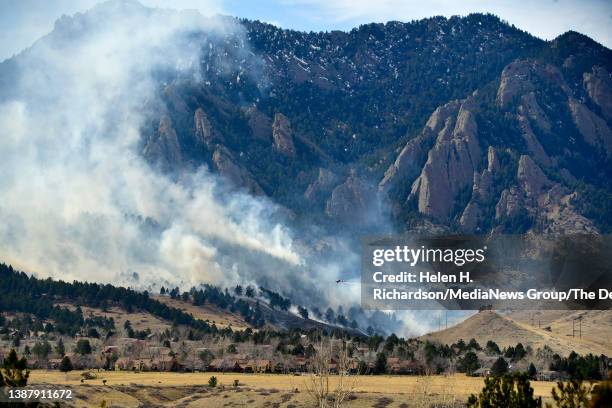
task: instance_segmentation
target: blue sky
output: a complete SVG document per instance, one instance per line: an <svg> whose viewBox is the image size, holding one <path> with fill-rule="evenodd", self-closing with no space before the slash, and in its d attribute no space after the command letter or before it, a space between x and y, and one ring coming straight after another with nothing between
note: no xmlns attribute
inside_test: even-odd
<svg viewBox="0 0 612 408"><path fill-rule="evenodd" d="M140 0L144 5L168 8L197 9L204 14L219 13L262 20L287 28L316 31L337 29L346 30L363 23L394 20L407 21L438 15L465 15L471 12L491 12L540 38L551 39L570 29L586 34L608 47L612 47L612 1L608 0L413 0L262 0L258 1L232 0ZM20 51L51 30L55 20L63 14L72 14L90 8L100 0L0 0L0 61Z"/></svg>

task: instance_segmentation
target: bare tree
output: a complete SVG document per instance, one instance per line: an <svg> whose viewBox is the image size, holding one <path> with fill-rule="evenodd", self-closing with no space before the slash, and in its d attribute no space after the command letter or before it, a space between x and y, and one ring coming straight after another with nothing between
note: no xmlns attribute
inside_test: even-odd
<svg viewBox="0 0 612 408"><path fill-rule="evenodd" d="M315 347L316 354L312 357L310 364L310 373L306 383L306 388L317 408L339 408L354 390L355 380L350 374L350 360L345 342L341 342L341 346L338 351L334 354L334 340L322 338ZM334 356L337 375L332 375L332 368L334 364Z"/></svg>

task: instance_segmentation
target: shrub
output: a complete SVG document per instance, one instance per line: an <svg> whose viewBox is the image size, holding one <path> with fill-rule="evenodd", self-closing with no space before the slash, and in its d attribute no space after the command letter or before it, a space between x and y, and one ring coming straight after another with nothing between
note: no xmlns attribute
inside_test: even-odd
<svg viewBox="0 0 612 408"><path fill-rule="evenodd" d="M0 368L0 386L17 387L23 387L27 385L29 375L29 371L27 369L27 360L23 357L19 359L15 350L12 348L8 355L4 360L2 365Z"/></svg>
<svg viewBox="0 0 612 408"><path fill-rule="evenodd" d="M542 402L541 397L534 398L532 388L526 374L514 374L501 377L487 377L485 380L485 386L478 396L472 395L468 398L467 405L468 408L493 408L497 407L512 408L542 408Z"/></svg>
<svg viewBox="0 0 612 408"><path fill-rule="evenodd" d="M608 380L601 382L593 387L590 406L592 408L604 408L609 406L612 399L612 378L608 379Z"/></svg>
<svg viewBox="0 0 612 408"><path fill-rule="evenodd" d="M66 356L65 355L61 361L59 368L60 371L66 373L73 370L73 366L69 357Z"/></svg>
<svg viewBox="0 0 612 408"><path fill-rule="evenodd" d="M589 400L590 387L586 387L581 380L572 380L565 383L561 381L557 382L557 387L552 389L552 397L555 402L557 408L579 408L588 406Z"/></svg>
<svg viewBox="0 0 612 408"><path fill-rule="evenodd" d="M217 386L217 378L215 376L211 376L208 381L208 385L213 388Z"/></svg>

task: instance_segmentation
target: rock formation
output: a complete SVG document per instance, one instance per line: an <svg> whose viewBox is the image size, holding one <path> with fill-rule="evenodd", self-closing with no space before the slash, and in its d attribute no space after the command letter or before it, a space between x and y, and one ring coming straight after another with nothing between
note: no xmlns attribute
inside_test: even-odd
<svg viewBox="0 0 612 408"><path fill-rule="evenodd" d="M296 152L293 140L293 134L290 123L286 116L281 113L277 113L274 118L274 121L272 126L273 144L275 149L282 154L290 158L294 158L296 153Z"/></svg>
<svg viewBox="0 0 612 408"><path fill-rule="evenodd" d="M414 182L408 200L416 199L419 211L439 221L448 221L458 195L471 186L474 173L479 167L480 159L480 148L477 136L477 125L470 108L470 101L466 100L459 105L455 103L456 114L448 116L451 120L445 122L445 127L441 130L433 147L429 152L427 160L419 176Z"/></svg>
<svg viewBox="0 0 612 408"><path fill-rule="evenodd" d="M171 170L181 165L182 161L182 156L180 146L176 132L172 124L171 120L168 115L163 115L160 120L157 130L150 138L145 145L143 152L144 157L151 162L157 164L164 170Z"/></svg>
<svg viewBox="0 0 612 408"><path fill-rule="evenodd" d="M351 174L345 182L333 189L330 199L326 202L326 214L331 218L341 220L350 220L355 224L368 224L372 216L371 212L376 210L378 206L377 193L376 189L363 181L354 174Z"/></svg>
<svg viewBox="0 0 612 408"><path fill-rule="evenodd" d="M611 121L612 119L612 79L609 72L604 67L598 66L593 67L592 73L584 73L583 78L583 83L586 90L591 99L600 107L602 114L606 120Z"/></svg>
<svg viewBox="0 0 612 408"><path fill-rule="evenodd" d="M212 159L213 165L217 172L231 181L237 186L246 188L250 193L259 195L264 193L259 185L248 171L236 163L234 158L230 151L223 146L217 146L213 154Z"/></svg>

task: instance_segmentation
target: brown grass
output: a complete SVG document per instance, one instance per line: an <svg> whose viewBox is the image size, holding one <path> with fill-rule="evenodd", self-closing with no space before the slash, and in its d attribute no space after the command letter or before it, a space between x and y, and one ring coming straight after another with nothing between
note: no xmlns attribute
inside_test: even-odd
<svg viewBox="0 0 612 408"><path fill-rule="evenodd" d="M226 311L207 305L196 306L189 302L175 299L165 296L153 296L154 299L163 303L169 306L183 310L184 312L192 314L195 318L214 323L219 327L223 328L231 325L235 329L242 330L251 327L240 315Z"/></svg>
<svg viewBox="0 0 612 408"><path fill-rule="evenodd" d="M137 406L139 401L143 406L228 407L250 406L257 407L292 404L297 408L308 407L311 403L306 391L306 377L287 375L202 373L114 372L101 372L95 380L86 381L85 385L80 384L81 372L75 371L66 375L57 371L33 370L30 376L30 384L42 383L74 386L77 394L86 395L87 399L79 400L79 406L94 406L104 399L118 406ZM470 393L477 393L483 388L483 379L458 374L450 376L356 376L354 393L345 406L359 408L384 404L390 408L397 407L407 403L410 407L428 405L432 403L454 403L465 402ZM554 382L532 382L535 395L549 399ZM218 377L218 388L212 389L206 385L211 375ZM232 385L237 378L240 384L237 388ZM102 386L102 379L107 379L107 386Z"/></svg>
<svg viewBox="0 0 612 408"><path fill-rule="evenodd" d="M591 316L597 316L597 320L586 319L583 323L583 338L567 336L571 331L571 320L566 317L578 312L567 311L562 314L554 314L555 321L552 333L527 322L528 316L525 312L503 316L491 311L479 312L462 322L445 330L422 336L422 339L428 339L447 344L451 344L462 338L465 342L474 337L483 347L488 340L494 340L500 347L515 346L519 341L525 346L529 345L535 350L547 345L560 355L568 355L572 350L580 354L603 354L610 355L612 351L612 344L610 340L612 336L612 311L599 311L596 315L590 312Z"/></svg>

